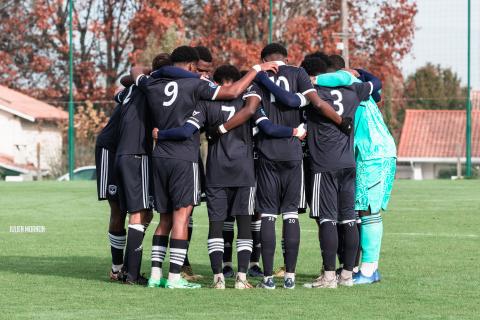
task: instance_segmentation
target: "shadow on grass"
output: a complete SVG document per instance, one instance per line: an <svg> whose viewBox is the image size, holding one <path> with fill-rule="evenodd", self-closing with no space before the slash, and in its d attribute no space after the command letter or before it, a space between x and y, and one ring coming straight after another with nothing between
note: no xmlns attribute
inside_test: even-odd
<svg viewBox="0 0 480 320"><path fill-rule="evenodd" d="M78 256L69 256L65 257L53 256L4 256L1 258L0 271L3 272L47 276L53 276L101 282L111 282L108 275L111 262L110 257ZM203 264L192 264L193 273L203 275L202 279L198 281L203 287L207 287L211 285L213 276L209 265ZM297 282L301 283L311 281L317 275L296 274ZM142 266L142 271L147 278L149 275L149 261L144 259ZM262 279L260 278L249 278L249 281L254 285ZM168 267L168 260L164 264L165 269L164 274L167 275ZM282 279L278 278L276 280L277 286L282 284ZM234 278L229 278L226 283L233 283Z"/></svg>

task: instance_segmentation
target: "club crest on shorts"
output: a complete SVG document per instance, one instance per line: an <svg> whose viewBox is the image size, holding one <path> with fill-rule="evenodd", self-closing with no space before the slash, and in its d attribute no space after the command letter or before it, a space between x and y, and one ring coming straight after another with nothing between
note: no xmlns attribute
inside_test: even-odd
<svg viewBox="0 0 480 320"><path fill-rule="evenodd" d="M113 196L114 195L117 193L117 186L115 185L110 185L109 184L108 189L109 194Z"/></svg>

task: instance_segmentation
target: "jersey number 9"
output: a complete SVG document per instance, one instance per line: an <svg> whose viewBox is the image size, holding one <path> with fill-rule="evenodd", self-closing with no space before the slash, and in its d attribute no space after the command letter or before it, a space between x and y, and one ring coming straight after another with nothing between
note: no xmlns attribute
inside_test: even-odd
<svg viewBox="0 0 480 320"><path fill-rule="evenodd" d="M178 84L175 82L169 82L165 87L164 92L167 97L171 97L171 99L167 101L163 102L163 106L170 106L173 104L177 97L178 93Z"/></svg>

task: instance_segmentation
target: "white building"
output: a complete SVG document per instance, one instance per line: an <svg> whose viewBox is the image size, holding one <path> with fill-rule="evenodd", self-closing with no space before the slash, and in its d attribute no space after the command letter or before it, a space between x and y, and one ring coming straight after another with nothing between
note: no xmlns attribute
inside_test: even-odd
<svg viewBox="0 0 480 320"><path fill-rule="evenodd" d="M0 175L36 174L40 171L44 173L49 171L53 166L58 164L61 158L63 141L62 132L60 124L68 119L68 113L55 107L3 86L0 86Z"/></svg>
<svg viewBox="0 0 480 320"><path fill-rule="evenodd" d="M410 109L406 111L405 120L398 149L398 163L397 178L408 178L417 180L438 178L439 174L442 169L446 170L454 168L457 163L465 164L466 136L466 112L463 110L414 110ZM480 109L472 110L472 166L480 166Z"/></svg>

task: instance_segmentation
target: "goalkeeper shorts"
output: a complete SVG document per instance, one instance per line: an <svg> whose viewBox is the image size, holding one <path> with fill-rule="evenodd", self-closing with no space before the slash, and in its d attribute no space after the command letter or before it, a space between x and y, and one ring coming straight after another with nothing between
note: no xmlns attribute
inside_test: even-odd
<svg viewBox="0 0 480 320"><path fill-rule="evenodd" d="M388 203L390 199L392 189L396 170L396 158L391 157L357 162L357 166L355 190L355 210L360 211L367 211L370 206L372 214L380 212L380 209L387 210Z"/></svg>

